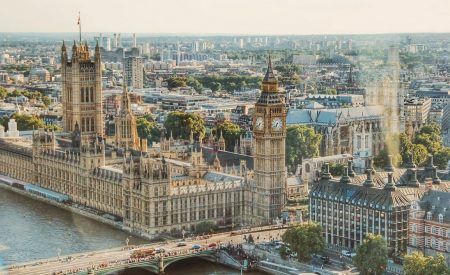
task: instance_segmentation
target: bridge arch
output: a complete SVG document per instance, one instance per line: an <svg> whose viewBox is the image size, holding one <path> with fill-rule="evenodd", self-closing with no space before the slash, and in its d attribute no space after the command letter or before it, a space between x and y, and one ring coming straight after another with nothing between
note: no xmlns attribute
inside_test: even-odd
<svg viewBox="0 0 450 275"><path fill-rule="evenodd" d="M163 268L163 272L164 271L171 265L178 262L189 259L194 258L200 259L211 262L216 262L217 260L216 255L215 253L211 253L207 255L198 255L196 254L186 255L186 257L183 257L171 258L167 260L164 260Z"/></svg>

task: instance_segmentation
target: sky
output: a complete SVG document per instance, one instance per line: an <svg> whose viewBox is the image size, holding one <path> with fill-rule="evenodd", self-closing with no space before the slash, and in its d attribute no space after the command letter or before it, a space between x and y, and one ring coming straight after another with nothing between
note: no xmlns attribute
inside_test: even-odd
<svg viewBox="0 0 450 275"><path fill-rule="evenodd" d="M86 32L101 32L185 34L264 34L270 35L287 34L352 34L375 33L428 32L450 32L450 0L158 0L21 0L3 0L0 11L0 32L78 32L77 24L78 12L81 12L82 30Z"/></svg>

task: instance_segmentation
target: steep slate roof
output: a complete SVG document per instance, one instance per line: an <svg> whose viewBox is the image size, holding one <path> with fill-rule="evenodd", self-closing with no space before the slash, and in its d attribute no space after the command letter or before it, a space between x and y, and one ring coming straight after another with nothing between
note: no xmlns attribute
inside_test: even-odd
<svg viewBox="0 0 450 275"><path fill-rule="evenodd" d="M253 157L251 156L225 151L219 150L217 152L212 148L206 147L202 147L202 150L203 156L208 165L213 165L216 154L217 153L218 158L222 167L229 166L227 167L235 166L239 166L241 160L245 160L246 161L246 165L248 169L253 170L254 164Z"/></svg>
<svg viewBox="0 0 450 275"><path fill-rule="evenodd" d="M444 192L450 195L450 182L440 180L437 174L436 168L433 163L433 158L430 154L428 163L425 168L417 169L410 160L407 164L407 169L403 168L397 169L393 168L391 161L387 168L389 171L381 171L377 172L373 169L367 170L365 174L360 174L353 177L343 176L339 181L332 179L329 173L324 174L325 176L310 189L314 197L318 194L324 194L339 199L359 201L382 205L403 206L413 201L419 200L427 194L431 192ZM368 177L367 173L371 173L371 182L374 187L366 187L364 185ZM392 176L391 183L387 182L390 172ZM446 200L449 209L450 207L450 200ZM351 169L351 161L347 169Z"/></svg>
<svg viewBox="0 0 450 275"><path fill-rule="evenodd" d="M362 185L341 182L337 180L332 179L328 180L321 180L313 185L310 192L310 196L316 197L325 196L329 199L334 199L340 201L348 201L355 205L366 205L367 207L371 207L375 209L385 209L389 210L396 207L408 206L410 202L404 194L398 190L387 190L383 188L371 187L366 187Z"/></svg>
<svg viewBox="0 0 450 275"><path fill-rule="evenodd" d="M443 214L443 221L450 224L450 193L440 191L432 190L427 192L426 192L419 203L421 209L432 213L432 219L438 222L439 218L439 214ZM433 208L434 205L434 210Z"/></svg>
<svg viewBox="0 0 450 275"><path fill-rule="evenodd" d="M383 117L383 110L382 106L367 106L363 107L346 108L332 109L289 109L287 116L287 125L304 124L320 124L325 125L329 124L334 125L338 123L342 123L364 119L377 118Z"/></svg>

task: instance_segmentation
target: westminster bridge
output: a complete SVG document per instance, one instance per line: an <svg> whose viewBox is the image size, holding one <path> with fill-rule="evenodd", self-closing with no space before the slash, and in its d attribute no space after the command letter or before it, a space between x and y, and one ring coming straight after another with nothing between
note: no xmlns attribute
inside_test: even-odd
<svg viewBox="0 0 450 275"><path fill-rule="evenodd" d="M237 244L242 242L244 235L252 234L256 243L279 237L286 229L286 227L272 226L267 226L232 232L215 234L206 239L198 239L192 238L184 240L174 240L158 244L152 244L129 247L122 247L106 250L67 255L49 259L36 261L8 266L8 271L10 275L21 274L33 274L37 275L50 274L108 274L117 272L126 268L134 268L138 267L157 274L162 274L169 265L178 261L190 258L200 258L208 261L219 262L226 260L226 255L221 254L219 247L220 244ZM156 249L164 249L164 252L144 258L133 258L132 253L137 250ZM189 249L194 245L199 245L200 249ZM239 263L235 262L234 266L238 268ZM231 257L228 261L233 265ZM218 244L211 247L209 247L213 243ZM183 246L179 246L182 241Z"/></svg>

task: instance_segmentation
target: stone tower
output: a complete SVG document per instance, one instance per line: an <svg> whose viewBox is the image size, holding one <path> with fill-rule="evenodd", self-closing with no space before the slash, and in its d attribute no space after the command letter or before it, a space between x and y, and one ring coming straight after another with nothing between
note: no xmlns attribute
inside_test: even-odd
<svg viewBox="0 0 450 275"><path fill-rule="evenodd" d="M74 42L71 59L69 60L65 44L62 45L61 63L62 83L63 124L64 131L73 132L77 123L82 134L92 137L96 134L103 136L104 132L102 109L102 78L100 50L98 46L98 41L95 49L94 60L91 60L88 45L81 43L78 45Z"/></svg>
<svg viewBox="0 0 450 275"><path fill-rule="evenodd" d="M140 146L139 145L139 138L138 138L136 121L134 115L132 114L129 94L128 89L125 85L124 87L122 97L121 110L116 118L115 125L115 129L116 145L120 148L138 150Z"/></svg>
<svg viewBox="0 0 450 275"><path fill-rule="evenodd" d="M286 110L284 105L282 96L278 91L278 83L273 71L270 56L269 57L268 67L262 85L262 92L258 101L255 105L255 112L253 118L253 133L255 140L255 151L254 178L256 187L256 191L253 210L253 215L258 217L262 223L272 223L280 214L285 205L286 179L285 154L286 122Z"/></svg>

